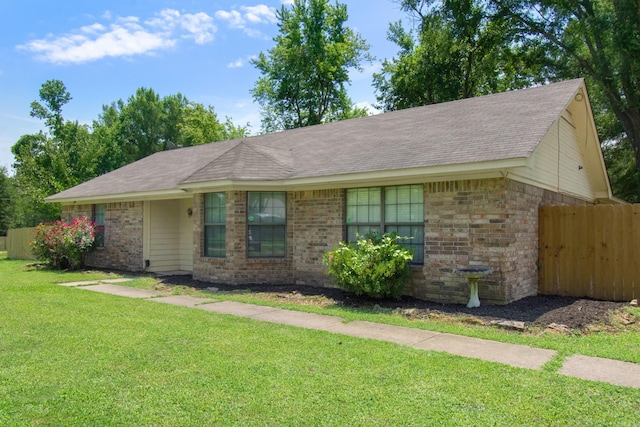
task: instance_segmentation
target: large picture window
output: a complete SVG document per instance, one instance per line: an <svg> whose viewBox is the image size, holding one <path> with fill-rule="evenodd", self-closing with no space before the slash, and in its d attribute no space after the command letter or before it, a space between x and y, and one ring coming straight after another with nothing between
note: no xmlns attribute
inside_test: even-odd
<svg viewBox="0 0 640 427"><path fill-rule="evenodd" d="M248 226L247 239L247 252L249 258L284 258L286 253L286 192L248 192L248 198L247 221Z"/></svg>
<svg viewBox="0 0 640 427"><path fill-rule="evenodd" d="M226 253L226 198L225 193L220 192L218 193L211 193L205 194L204 213L204 255L207 257L225 257Z"/></svg>
<svg viewBox="0 0 640 427"><path fill-rule="evenodd" d="M105 204L95 204L93 207L93 221L95 225L94 228L94 239L96 247L104 247L105 239Z"/></svg>
<svg viewBox="0 0 640 427"><path fill-rule="evenodd" d="M402 186L376 187L348 189L346 196L347 213L346 217L347 227L347 240L353 242L357 240L357 235L363 236L369 233L385 233L394 232L401 236L411 238L400 241L400 245L411 250L414 256L413 264L424 264L424 198L422 185L404 185Z"/></svg>

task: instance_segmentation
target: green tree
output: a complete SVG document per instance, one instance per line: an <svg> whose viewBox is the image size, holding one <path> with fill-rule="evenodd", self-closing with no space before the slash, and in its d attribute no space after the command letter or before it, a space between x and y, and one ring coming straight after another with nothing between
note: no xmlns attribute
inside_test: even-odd
<svg viewBox="0 0 640 427"><path fill-rule="evenodd" d="M11 149L15 159L15 187L20 200L16 202L17 210L21 216L17 221L21 226L32 226L40 222L57 219L60 213L60 206L53 204L47 204L43 201L47 196L71 187L96 176L96 168L101 152L87 126L63 119L62 108L72 99L64 84L58 80L49 80L44 83L39 92L40 100L31 103L31 115L44 120L47 131L21 137Z"/></svg>
<svg viewBox="0 0 640 427"><path fill-rule="evenodd" d="M127 101L119 100L109 105L103 105L102 114L93 124L93 133L101 150L97 168L102 173L115 169L159 151L248 136L248 127L235 126L228 117L224 123L220 122L212 107L192 102L180 94L161 97L152 89L140 88Z"/></svg>
<svg viewBox="0 0 640 427"><path fill-rule="evenodd" d="M267 132L313 125L363 113L363 109L355 109L346 93L346 85L350 83L349 69L360 69L363 61L369 60L368 46L363 38L344 24L348 20L347 6L339 3L331 6L327 0L295 0L290 8L284 6L278 11L279 33L274 39L276 45L266 53L262 53L252 62L262 74L252 90L252 96L262 107L262 129Z"/></svg>
<svg viewBox="0 0 640 427"><path fill-rule="evenodd" d="M400 47L397 57L383 62L382 71L374 75L374 86L378 94L377 98L382 110L393 110L471 97L523 87L546 78L545 62L533 60L540 57L539 45L526 41L516 41L516 34L504 19L489 16L482 2L471 0L401 0L400 6L419 26L417 34L404 28L401 22L391 24L388 33L388 38Z"/></svg>
<svg viewBox="0 0 640 427"><path fill-rule="evenodd" d="M36 134L24 135L13 145L11 149L15 159L13 166L15 170L15 186L19 199L20 211L20 217L17 221L22 227L36 226L39 222L54 220L59 217L60 211L58 205L48 205L44 203L45 197L55 193L57 189L62 187L56 175L63 166L58 152L53 141L42 132Z"/></svg>
<svg viewBox="0 0 640 427"><path fill-rule="evenodd" d="M494 16L506 17L522 37L535 40L544 45L549 52L557 52L557 61L570 65L556 76L560 78L583 76L587 78L591 94L597 104L601 104L605 112L596 114L597 124L613 131L608 115L613 115L619 123L619 134L606 133L603 141L610 147L617 142L623 144L609 153L609 165L614 160L611 156L632 150L635 166L635 179L621 180L614 176L611 182L635 182L635 200L640 200L640 188L637 183L640 175L640 5L637 0L586 0L572 1L490 0ZM619 163L627 163L624 157Z"/></svg>
<svg viewBox="0 0 640 427"><path fill-rule="evenodd" d="M139 88L134 95L129 98L126 104L120 100L118 103L121 137L128 161L135 161L159 151L175 147L175 140L176 134L175 125L180 122L181 112L187 101L179 94L163 100L153 89Z"/></svg>
<svg viewBox="0 0 640 427"><path fill-rule="evenodd" d="M61 138L59 132L63 129L64 120L62 116L62 107L69 102L72 98L63 82L59 80L47 80L41 87L39 91L40 100L45 104L35 101L32 102L30 116L44 120L46 125L50 130L55 138Z"/></svg>
<svg viewBox="0 0 640 427"><path fill-rule="evenodd" d="M184 109L183 114L182 121L176 126L179 131L178 145L182 147L189 146L199 145L211 142L239 138L243 138L249 135L248 127L237 126L232 123L231 119L227 117L224 123L218 121L217 115L211 106L207 107L198 103L189 102Z"/></svg>
<svg viewBox="0 0 640 427"><path fill-rule="evenodd" d="M397 109L528 86L533 84L578 77L586 78L594 114L614 193L630 201L640 201L640 9L637 0L580 0L571 2L550 0L539 1L525 0L397 0L402 8L420 23L418 37L404 30L400 24L392 25L388 36L400 46L398 57L384 63L382 72L375 76L374 85L379 93L378 100L384 109Z"/></svg>
<svg viewBox="0 0 640 427"><path fill-rule="evenodd" d="M0 167L0 236L6 236L8 229L12 226L14 217L15 195L14 195L12 179L9 175L5 167Z"/></svg>
<svg viewBox="0 0 640 427"><path fill-rule="evenodd" d="M15 216L14 222L19 226L32 226L44 221L57 220L60 215L60 205L44 203L46 197L118 168L155 152L173 148L207 143L232 138L248 136L248 128L234 125L228 117L224 123L220 123L212 108L190 102L180 94L161 97L151 89L140 88L125 102L120 100L102 108L102 113L91 127L64 119L62 113L63 106L72 99L61 81L51 80L44 83L39 92L40 100L31 103L31 115L44 120L47 130L35 134L23 135L11 148L15 158L13 166L15 170L14 187L17 195L13 203Z"/></svg>
<svg viewBox="0 0 640 427"><path fill-rule="evenodd" d="M125 165L131 162L122 138L123 130L123 126L120 119L120 111L118 108L118 103L113 103L110 105L102 105L102 111L97 120L93 121L92 129L97 145L101 150L101 154L98 159L98 163L96 166L96 175L102 175Z"/></svg>

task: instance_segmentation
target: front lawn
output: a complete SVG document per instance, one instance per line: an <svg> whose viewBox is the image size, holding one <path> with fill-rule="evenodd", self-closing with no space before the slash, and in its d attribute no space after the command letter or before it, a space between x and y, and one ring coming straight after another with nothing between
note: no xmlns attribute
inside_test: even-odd
<svg viewBox="0 0 640 427"><path fill-rule="evenodd" d="M373 306L352 307L343 305L321 295L306 296L299 293L278 293L257 291L258 287L251 291L240 287L236 290L214 293L207 293L202 290L183 285L172 285L172 280L163 282L150 277L147 277L123 284L127 286L157 290L172 294L189 294L194 296L273 306L282 308L336 316L348 321L361 320L456 334L510 343L556 350L559 354L552 364L544 368L555 370L566 356L577 354L640 363L640 308L627 306L618 311L612 313L613 319L605 325L593 324L589 331L576 331L566 334L546 331L538 327L528 327L523 331L514 331L494 326L482 325L474 316L430 316L426 318L414 317L392 309ZM188 284L190 280L177 280Z"/></svg>
<svg viewBox="0 0 640 427"><path fill-rule="evenodd" d="M548 370L533 371L374 341L261 322L192 309L62 287L52 283L101 278L105 273L58 273L25 267L26 262L0 260L0 425L133 426L271 425L330 426L449 425L617 425L637 425L640 390L564 377Z"/></svg>

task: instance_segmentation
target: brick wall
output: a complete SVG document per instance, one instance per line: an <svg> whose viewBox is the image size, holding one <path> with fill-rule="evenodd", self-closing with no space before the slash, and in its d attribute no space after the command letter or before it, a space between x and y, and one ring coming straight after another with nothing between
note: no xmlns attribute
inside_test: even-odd
<svg viewBox="0 0 640 427"><path fill-rule="evenodd" d="M196 195L194 202L194 278L199 280L229 284L270 283L289 284L293 283L332 286L330 279L325 274L326 268L322 263L322 255L344 238L344 189L332 190L287 192L287 255L285 259L247 259L246 237L247 227L246 221L247 191L226 192L227 203L226 258L211 258L202 256L204 245L204 195Z"/></svg>
<svg viewBox="0 0 640 427"><path fill-rule="evenodd" d="M291 224L292 212L291 195L287 193L287 256L283 259L248 259L246 243L247 231L246 219L247 215L247 192L242 191L226 192L227 201L226 258L211 258L202 256L204 249L204 194L196 195L194 202L194 240L197 244L194 249L194 266L193 277L198 280L209 281L215 283L243 284L264 283L289 284L294 282L292 270L292 228Z"/></svg>
<svg viewBox="0 0 640 427"><path fill-rule="evenodd" d="M143 259L143 202L122 202L105 204L105 240L103 248L98 248L89 255L86 260L87 265L100 268L107 268L130 271L140 271L144 270ZM63 221L70 221L76 217L85 216L92 219L93 211L93 205L87 204L85 205L69 205L63 207L62 216Z"/></svg>
<svg viewBox="0 0 640 427"><path fill-rule="evenodd" d="M507 218L504 199L505 191L503 180L468 180L466 181L442 182L425 184L425 255L424 274L426 281L422 289L416 289L417 296L432 301L461 303L468 299L468 286L465 279L456 273L456 269L471 264L487 264L493 267L499 267L503 247L508 244L508 237L505 231ZM495 281L483 281L481 299L501 300L500 288Z"/></svg>
<svg viewBox="0 0 640 427"><path fill-rule="evenodd" d="M345 231L345 191L341 189L326 190L302 191L290 193L289 201L293 208L293 212L291 224L292 234L292 248L294 277L297 283L324 286L334 286L326 274L327 268L321 263L324 252L331 249L344 239Z"/></svg>
<svg viewBox="0 0 640 427"><path fill-rule="evenodd" d="M538 286L537 266L538 252L538 210L541 205L572 204L585 203L576 199L505 179L487 179L432 183L425 184L425 262L424 269L425 283L414 288L414 295L431 301L464 303L468 301L468 282L456 272L457 268L469 265L488 265L495 271L480 281L479 292L481 302L491 304L505 304L527 296L536 294Z"/></svg>
<svg viewBox="0 0 640 427"><path fill-rule="evenodd" d="M482 304L504 304L536 293L538 284L537 264L538 254L538 208L544 205L585 204L577 199L505 179L485 179L429 183L424 185L425 215L425 266L413 268L413 281L406 290L407 294L433 301L465 304L468 300L468 285L466 279L456 272L456 268L476 264L490 265L495 271L480 282L479 291ZM204 234L204 194L194 195L193 277L199 280L240 285L258 283L300 284L333 286L322 263L322 255L345 237L345 195L343 189L287 192L287 256L283 259L248 259L246 243L247 191L227 191L226 258L203 258ZM87 261L92 266L137 271L143 270L143 202L106 203L105 220L105 248L96 250ZM92 216L92 204L63 207L63 219L69 221L76 216Z"/></svg>

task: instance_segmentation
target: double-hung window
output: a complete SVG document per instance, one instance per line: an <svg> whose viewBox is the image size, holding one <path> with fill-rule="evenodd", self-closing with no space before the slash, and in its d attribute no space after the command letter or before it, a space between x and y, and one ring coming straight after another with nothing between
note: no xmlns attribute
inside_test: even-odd
<svg viewBox="0 0 640 427"><path fill-rule="evenodd" d="M96 247L104 248L105 232L105 204L94 204L93 207L93 219L94 225L94 239Z"/></svg>
<svg viewBox="0 0 640 427"><path fill-rule="evenodd" d="M286 253L286 192L248 192L247 225L248 223L247 238L247 253L249 258L284 258Z"/></svg>
<svg viewBox="0 0 640 427"><path fill-rule="evenodd" d="M347 211L346 215L347 229L347 240L351 242L356 241L358 235L363 236L369 233L374 233L378 234L396 232L399 236L409 238L400 240L400 245L413 251L413 264L423 264L424 260L424 197L422 185L404 185L400 186L376 187L348 189L346 196Z"/></svg>
<svg viewBox="0 0 640 427"><path fill-rule="evenodd" d="M204 213L204 256L209 257L225 257L226 253L226 195L222 192L210 193L205 194Z"/></svg>

